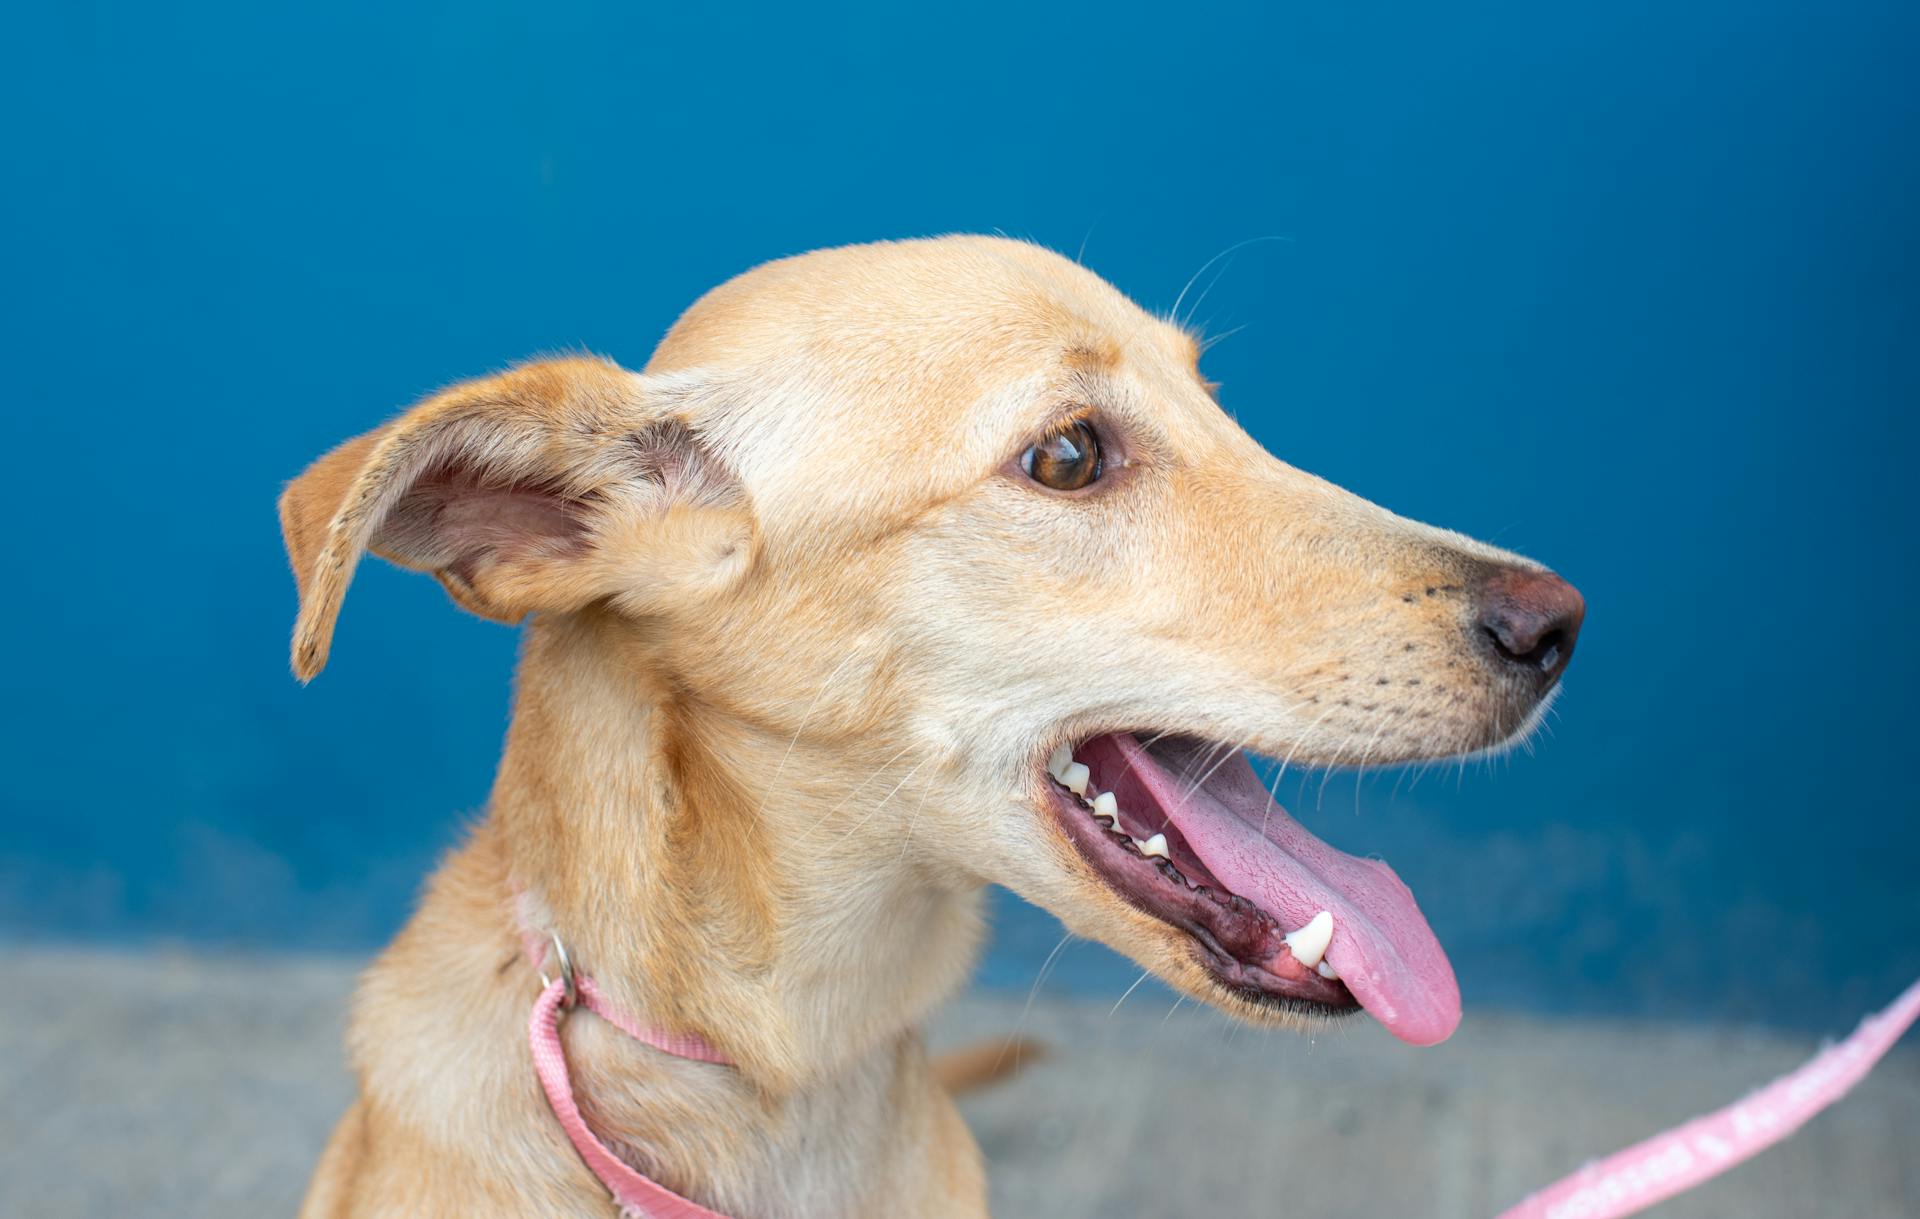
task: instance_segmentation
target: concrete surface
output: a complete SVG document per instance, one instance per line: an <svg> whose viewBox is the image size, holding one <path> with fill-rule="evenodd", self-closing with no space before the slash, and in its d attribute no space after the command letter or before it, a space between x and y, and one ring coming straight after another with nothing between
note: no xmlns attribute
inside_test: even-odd
<svg viewBox="0 0 1920 1219"><path fill-rule="evenodd" d="M1584 1161L1726 1101L1798 1063L1815 1048L1805 1040L1760 1032L1536 1019L1477 1012L1446 1046L1411 1051L1359 1020L1313 1039L1245 1031L1208 1012L1109 1001L974 993L953 1004L933 1030L936 1046L1018 1031L1053 1046L1053 1058L963 1105L991 1164L995 1213L1003 1219L1252 1216L1346 1219L1411 1216L1482 1219ZM243 958L10 947L0 955L0 1217L21 1218L291 1215L327 1129L349 1096L339 1039L354 963L316 958ZM1920 1215L1920 1052L1904 1046L1853 1095L1786 1144L1717 1183L1654 1212L1665 1218L1900 1219Z"/></svg>

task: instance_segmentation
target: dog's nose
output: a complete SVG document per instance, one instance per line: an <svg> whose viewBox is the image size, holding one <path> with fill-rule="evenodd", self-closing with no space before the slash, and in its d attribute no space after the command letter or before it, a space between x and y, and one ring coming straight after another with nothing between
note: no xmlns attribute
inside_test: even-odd
<svg viewBox="0 0 1920 1219"><path fill-rule="evenodd" d="M1584 599L1574 587L1551 572L1504 567L1481 584L1476 625L1500 661L1531 673L1543 689L1559 677L1570 659L1585 613Z"/></svg>

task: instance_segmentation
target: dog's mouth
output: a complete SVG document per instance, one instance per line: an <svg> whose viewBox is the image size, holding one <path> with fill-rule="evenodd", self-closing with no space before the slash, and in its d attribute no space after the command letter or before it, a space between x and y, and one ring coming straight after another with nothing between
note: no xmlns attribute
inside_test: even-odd
<svg viewBox="0 0 1920 1219"><path fill-rule="evenodd" d="M1321 842L1275 803L1242 751L1189 737L1157 735L1144 744L1131 733L1115 732L1057 748L1046 762L1055 814L1080 855L1122 900L1186 933L1198 947L1197 958L1221 985L1251 1001L1329 1015L1361 1006L1398 1038L1415 1045L1433 1045L1451 1035L1461 1016L1460 996L1452 968L1409 890L1385 864L1349 855Z"/></svg>

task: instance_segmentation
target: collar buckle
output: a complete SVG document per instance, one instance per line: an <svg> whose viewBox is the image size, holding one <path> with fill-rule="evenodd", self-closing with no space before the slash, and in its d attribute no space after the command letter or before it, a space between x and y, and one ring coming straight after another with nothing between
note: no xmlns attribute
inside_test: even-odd
<svg viewBox="0 0 1920 1219"><path fill-rule="evenodd" d="M563 1008L570 1009L577 1005L579 996L573 964L563 942L555 932L549 935L549 951L546 958L557 963L560 979L564 985ZM554 982L547 972L544 961L539 976L544 988L550 988Z"/></svg>

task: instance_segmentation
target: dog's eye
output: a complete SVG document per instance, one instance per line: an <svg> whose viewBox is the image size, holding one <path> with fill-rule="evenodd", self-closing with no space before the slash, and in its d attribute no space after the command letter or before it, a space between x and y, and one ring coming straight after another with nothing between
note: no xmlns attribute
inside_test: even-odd
<svg viewBox="0 0 1920 1219"><path fill-rule="evenodd" d="M1034 481L1053 490L1072 491L1086 487L1099 478L1102 472L1102 461L1097 439L1091 427L1083 421L1073 421L1050 433L1022 454L1021 467Z"/></svg>

